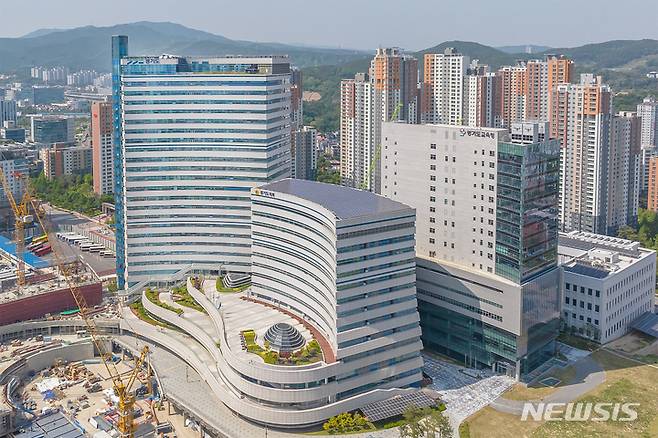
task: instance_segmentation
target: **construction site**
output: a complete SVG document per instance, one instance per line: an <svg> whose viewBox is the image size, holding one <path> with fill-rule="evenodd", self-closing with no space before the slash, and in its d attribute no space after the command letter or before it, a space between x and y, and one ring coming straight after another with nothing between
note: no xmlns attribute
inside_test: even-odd
<svg viewBox="0 0 658 438"><path fill-rule="evenodd" d="M95 320L118 321L117 301L110 299L103 303L103 284L97 273L79 257L61 252L60 233L49 224L44 208L31 192L28 177L12 173L12 186L0 170L0 179L14 218L14 233L0 237L0 326L3 330L0 346L0 436L13 436L23 438L73 438L82 436L130 438L155 435L156 431L163 437L172 427L157 421L156 409L159 405L147 347L133 355L128 349L116 349L109 339L101 336L107 328L99 329ZM36 335L24 340L24 327L32 321L52 322L54 328L30 331ZM22 192L18 197L15 188L18 182ZM11 326L20 327L12 333Z"/></svg>
<svg viewBox="0 0 658 438"><path fill-rule="evenodd" d="M95 349L89 337L61 336L57 339L40 336L23 341L16 340L0 347L0 437L11 432L16 438L57 437L70 438L88 436L99 438L123 436L120 432L122 417L122 400L115 392L113 378L104 361L109 360L120 377L133 383L131 414L132 420L131 437L173 436L170 416L161 402L157 379L153 374L146 351L138 356L125 351L113 353L105 359L95 356Z"/></svg>

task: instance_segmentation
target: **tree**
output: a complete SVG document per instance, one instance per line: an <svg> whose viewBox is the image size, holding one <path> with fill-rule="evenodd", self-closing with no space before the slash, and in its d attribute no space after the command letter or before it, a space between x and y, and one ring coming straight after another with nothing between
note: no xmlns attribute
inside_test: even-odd
<svg viewBox="0 0 658 438"><path fill-rule="evenodd" d="M400 434L400 438L424 438L425 431L420 421L430 413L427 408L423 409L413 405L409 405L403 414L405 422L399 429Z"/></svg>
<svg viewBox="0 0 658 438"><path fill-rule="evenodd" d="M318 159L316 177L316 181L334 184L340 184L340 172L332 168L331 162L328 156L324 155Z"/></svg>
<svg viewBox="0 0 658 438"><path fill-rule="evenodd" d="M420 408L413 405L409 405L403 415L406 422L399 429L401 438L423 438L427 437L438 438L447 438L452 436L452 428L447 417L439 409L431 407Z"/></svg>

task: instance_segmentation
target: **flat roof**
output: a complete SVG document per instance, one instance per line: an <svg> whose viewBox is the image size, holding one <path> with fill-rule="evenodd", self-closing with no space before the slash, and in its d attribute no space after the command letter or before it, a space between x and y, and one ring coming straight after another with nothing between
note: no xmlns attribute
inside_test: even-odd
<svg viewBox="0 0 658 438"><path fill-rule="evenodd" d="M367 191L321 182L287 178L261 186L260 190L279 192L295 196L318 204L333 212L338 220L354 218L378 214L412 209L407 205Z"/></svg>
<svg viewBox="0 0 658 438"><path fill-rule="evenodd" d="M60 412L56 412L39 418L28 427L24 428L24 432L15 435L16 438L84 438L85 434L72 423Z"/></svg>

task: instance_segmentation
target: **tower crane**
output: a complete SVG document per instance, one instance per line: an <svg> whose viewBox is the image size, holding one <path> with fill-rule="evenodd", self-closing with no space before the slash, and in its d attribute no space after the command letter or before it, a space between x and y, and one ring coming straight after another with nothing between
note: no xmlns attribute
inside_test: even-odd
<svg viewBox="0 0 658 438"><path fill-rule="evenodd" d="M16 271L18 288L20 289L24 287L26 283L25 276L25 264L24 260L25 244L25 226L33 222L33 217L29 213L29 196L27 190L19 203L17 203L14 196L8 181L1 167L0 169L0 178L5 195L8 200L15 217L15 235L16 247L17 267ZM21 178L21 174L15 171L13 175L16 178Z"/></svg>
<svg viewBox="0 0 658 438"><path fill-rule="evenodd" d="M29 211L31 207L38 222L47 238L48 242L51 246L55 264L64 278L69 289L77 305L88 332L106 370L112 381L113 389L119 400L117 409L119 414L117 427L120 438L134 438L134 407L136 398L131 389L141 368L150 352L147 346L142 349L139 357L135 362L135 367L127 378L119 373L110 351L107 346L107 340L102 337L94 319L90 314L90 309L79 287L79 281L72 271L70 263L66 263L57 245L51 239L50 229L45 225L41 208L37 203L26 175L18 173L14 177L23 179L25 191L20 204L16 203L5 177L0 168L0 175L3 187L16 216L17 224L20 218L25 218L29 216ZM19 287L25 284L23 263L22 282ZM22 241L23 227L20 234L17 244ZM22 252L19 258L19 267L22 260Z"/></svg>

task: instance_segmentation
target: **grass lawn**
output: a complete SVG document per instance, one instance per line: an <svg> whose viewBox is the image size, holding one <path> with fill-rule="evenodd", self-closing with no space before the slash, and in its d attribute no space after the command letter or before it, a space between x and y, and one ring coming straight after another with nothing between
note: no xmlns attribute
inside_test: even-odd
<svg viewBox="0 0 658 438"><path fill-rule="evenodd" d="M187 289L187 285L181 285L183 286L176 287L172 289L172 299L178 304L198 311L207 314L205 310L190 294Z"/></svg>
<svg viewBox="0 0 658 438"><path fill-rule="evenodd" d="M251 286L248 284L234 288L228 288L224 287L223 282L223 277L219 277L216 281L216 288L218 292L223 293L239 293L244 291Z"/></svg>
<svg viewBox="0 0 658 438"><path fill-rule="evenodd" d="M130 307L133 312L139 319L152 325L159 326L170 329L175 330L180 330L178 328L172 325L158 319L156 317L145 310L140 300L130 303Z"/></svg>
<svg viewBox="0 0 658 438"><path fill-rule="evenodd" d="M616 421L600 422L589 421L583 422L537 422L533 421L521 422L518 416L502 413L488 407L471 416L460 429L461 437L469 436L475 438L481 437L512 438L522 437L535 438L549 438L558 437L563 438L606 437L653 438L658 437L658 369L617 356L604 350L593 352L593 358L597 360L606 371L606 382L577 401L594 402L622 403L626 402L639 403L637 420L632 422L620 422Z"/></svg>
<svg viewBox="0 0 658 438"><path fill-rule="evenodd" d="M572 335L566 332L560 332L560 333L557 339L558 341L571 346L582 350L593 351L597 350L601 346L596 343L580 337L578 336Z"/></svg>
<svg viewBox="0 0 658 438"><path fill-rule="evenodd" d="M512 400L540 400L556 391L561 386L565 386L569 384L575 379L576 373L575 369L572 365L563 369L558 370L546 375L543 379L549 377L553 377L559 379L561 382L555 387L546 386L538 381L529 386L523 384L517 383L508 391L503 394L503 397Z"/></svg>
<svg viewBox="0 0 658 438"><path fill-rule="evenodd" d="M146 296L149 301L166 310L172 311L178 315L181 315L183 312L183 310L169 305L163 302L159 298L159 293L157 290L153 290L148 287L145 291Z"/></svg>

